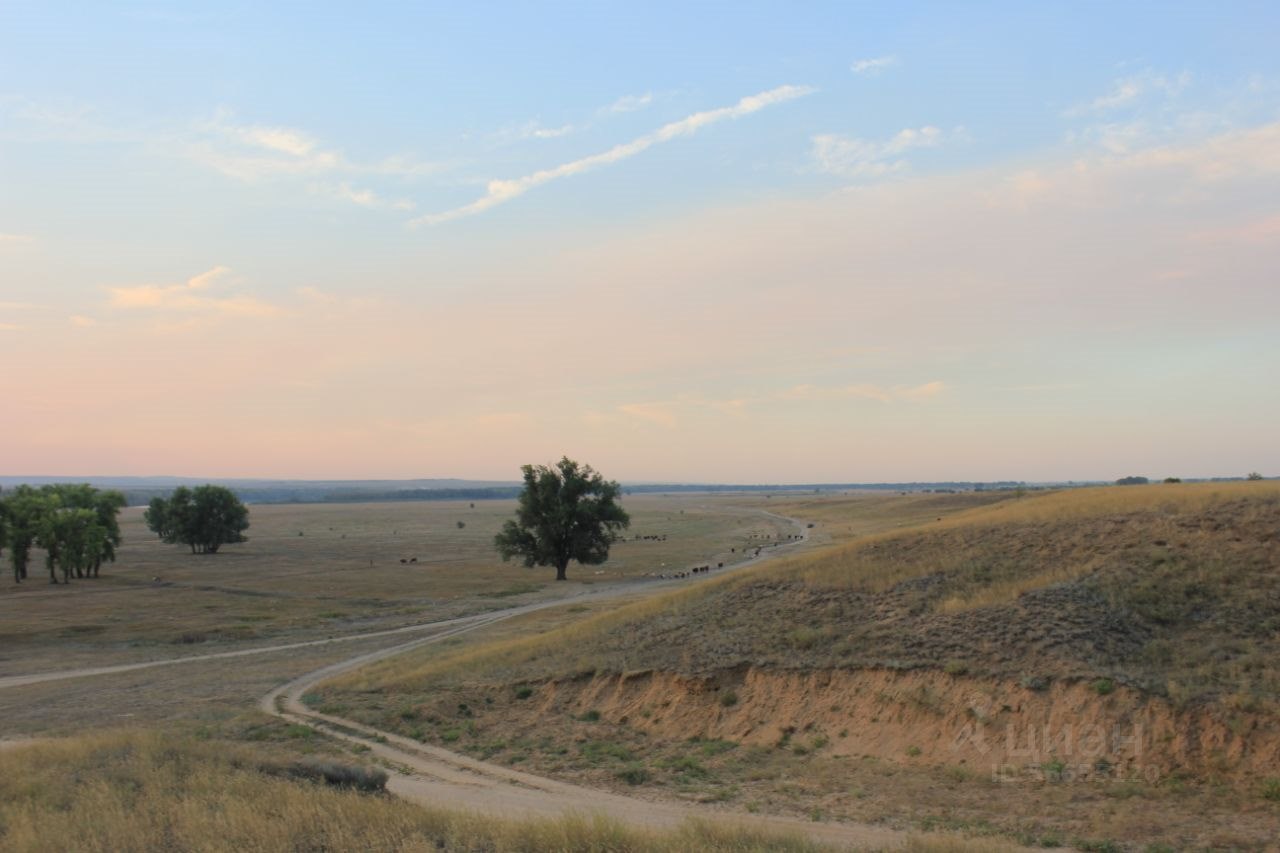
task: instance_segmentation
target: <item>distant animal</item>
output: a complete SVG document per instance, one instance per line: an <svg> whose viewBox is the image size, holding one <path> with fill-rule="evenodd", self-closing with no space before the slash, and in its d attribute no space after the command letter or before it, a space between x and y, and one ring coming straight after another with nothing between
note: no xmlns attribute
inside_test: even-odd
<svg viewBox="0 0 1280 853"><path fill-rule="evenodd" d="M416 555L415 557L411 557L409 560L409 563L416 563L417 561Z"/></svg>
<svg viewBox="0 0 1280 853"><path fill-rule="evenodd" d="M406 564L408 561L404 558L400 558L399 561L402 564Z"/></svg>

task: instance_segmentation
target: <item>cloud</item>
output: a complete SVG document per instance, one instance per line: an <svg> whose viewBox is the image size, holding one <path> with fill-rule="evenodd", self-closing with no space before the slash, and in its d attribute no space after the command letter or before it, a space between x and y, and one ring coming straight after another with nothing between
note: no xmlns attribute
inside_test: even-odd
<svg viewBox="0 0 1280 853"><path fill-rule="evenodd" d="M371 189L355 187L346 182L335 185L323 184L315 187L316 191L334 198L372 209L391 209L403 211L412 211L416 206L414 202L403 199L392 200L381 196Z"/></svg>
<svg viewBox="0 0 1280 853"><path fill-rule="evenodd" d="M17 331L22 329L23 327L17 324L7 323L0 322L0 331Z"/></svg>
<svg viewBox="0 0 1280 853"><path fill-rule="evenodd" d="M68 318L70 325L81 328L85 328L92 327L97 325L97 320L93 318L81 315L73 315Z"/></svg>
<svg viewBox="0 0 1280 853"><path fill-rule="evenodd" d="M617 411L635 418L653 423L668 428L674 428L677 424L677 420L668 403L634 403L616 406Z"/></svg>
<svg viewBox="0 0 1280 853"><path fill-rule="evenodd" d="M623 96L619 98L611 104L603 109L603 112L612 113L624 113L636 111L644 108L650 105L653 100L653 96L650 92L640 95L631 95Z"/></svg>
<svg viewBox="0 0 1280 853"><path fill-rule="evenodd" d="M13 246L28 245L35 242L34 236L28 235L9 233L0 233L0 248Z"/></svg>
<svg viewBox="0 0 1280 853"><path fill-rule="evenodd" d="M881 57L858 59L851 66L851 71L857 74L871 76L877 76L885 70L898 64L898 58L894 55L887 55Z"/></svg>
<svg viewBox="0 0 1280 853"><path fill-rule="evenodd" d="M1110 112L1135 105L1146 96L1154 93L1163 94L1167 96L1174 95L1183 90L1191 82L1191 76L1187 71L1171 77L1148 70L1140 74L1116 80L1108 91L1090 101L1073 106L1064 112L1065 117L1076 117Z"/></svg>
<svg viewBox="0 0 1280 853"><path fill-rule="evenodd" d="M540 139L548 139L561 137L572 133L575 129L573 125L569 124L556 128L550 128L538 127L532 130L530 134L533 138Z"/></svg>
<svg viewBox="0 0 1280 853"><path fill-rule="evenodd" d="M489 181L485 196L467 205L439 213L422 216L411 221L409 225L435 225L483 212L520 196L539 186L558 179L569 177L630 158L656 145L693 134L711 124L752 114L769 106L807 95L814 91L811 87L787 85L743 98L735 105L696 113L665 125L657 130L626 143L619 144L606 151L513 179Z"/></svg>
<svg viewBox="0 0 1280 853"><path fill-rule="evenodd" d="M894 386L890 388L870 383L863 383L838 386L817 386L809 384L796 385L778 395L780 399L788 400L815 401L856 398L876 400L882 402L891 402L895 400L917 400L935 396L945 389L944 383L936 380L917 386Z"/></svg>
<svg viewBox="0 0 1280 853"><path fill-rule="evenodd" d="M937 147L943 139L942 131L933 126L925 126L918 129L905 128L890 139L880 142L831 134L823 134L812 137L811 155L820 171L850 178L877 177L904 170L908 163L899 156L912 149Z"/></svg>
<svg viewBox="0 0 1280 853"><path fill-rule="evenodd" d="M350 160L339 150L327 147L311 135L301 130L279 126L238 124L228 120L227 111L220 111L213 120L196 123L193 136L188 132L184 152L189 158L234 179L249 183L290 177L332 175L371 175L409 178L435 174L444 169L441 164L421 161L402 156L391 156L375 162L361 162ZM360 206L371 207L365 200L367 191L350 191L345 199Z"/></svg>
<svg viewBox="0 0 1280 853"><path fill-rule="evenodd" d="M132 287L112 287L107 289L111 296L110 304L115 308L147 310L168 313L201 314L211 316L265 316L278 313L280 309L251 296L241 295L215 295L210 291L216 291L231 273L230 268L219 266L193 277L184 283L166 286L144 285Z"/></svg>

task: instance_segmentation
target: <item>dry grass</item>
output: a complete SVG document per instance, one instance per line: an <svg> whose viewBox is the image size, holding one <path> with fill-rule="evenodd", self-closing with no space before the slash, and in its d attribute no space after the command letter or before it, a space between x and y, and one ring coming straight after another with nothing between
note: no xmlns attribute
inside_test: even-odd
<svg viewBox="0 0 1280 853"><path fill-rule="evenodd" d="M252 506L249 542L225 548L217 555L196 555L158 541L142 524L140 508L128 509L121 518L125 540L116 563L103 568L104 577L51 588L36 572L25 584L0 583L0 644L5 650L5 674L135 660L242 645L313 638L400 625L430 616L441 618L534 600L588 584L614 582L713 559L733 564L752 537L793 530L784 522L739 509L728 498L697 496L631 496L625 500L634 520L630 534L667 534L666 541L629 541L615 544L610 561L601 567L571 566L568 584L554 584L550 571L501 562L492 546L492 537L514 510L514 501L322 505Z"/></svg>
<svg viewBox="0 0 1280 853"><path fill-rule="evenodd" d="M0 847L12 851L76 850L83 853L169 850L202 851L439 850L472 851L664 851L819 851L831 848L798 838L693 821L667 832L632 829L602 817L570 816L558 819L516 821L420 807L389 798L285 779L264 770L259 757L239 748L143 733L115 732L19 747L0 753ZM907 849L924 853L947 853L992 848L956 842L915 839Z"/></svg>
<svg viewBox="0 0 1280 853"><path fill-rule="evenodd" d="M356 692L411 689L427 681L454 676L492 679L528 679L609 669L624 671L637 666L654 666L654 662L627 655L627 627L658 618L680 621L704 602L773 575L790 573L798 566L805 566L842 547L829 545L825 549L798 556L780 557L766 564L670 593L654 596L578 620L549 632L540 616L513 625L518 630L496 642L470 642L450 648L432 647L378 664L329 683L337 690ZM935 523L940 513L968 513L1008 498L1004 494L906 495L857 494L765 499L755 496L733 498L741 504L815 522L815 530L831 539L845 538L843 530L896 531ZM746 547L753 548L761 539L748 537ZM754 531L757 537L770 535L768 531ZM618 640L613 644L604 639L610 635Z"/></svg>
<svg viewBox="0 0 1280 853"><path fill-rule="evenodd" d="M499 728L487 717L446 746L579 781L626 790L639 783L679 796L729 801L765 811L905 821L914 826L991 829L1029 841L1106 849L1107 839L1163 838L1179 844L1211 844L1228 837L1245 850L1280 827L1257 792L1183 779L1160 785L1064 785L1047 790L997 784L961 767L945 770L836 761L813 748L809 733L765 754L743 745L714 756L697 756L700 745L665 740L630 724L558 715L548 727L548 707L529 701L529 728L499 708L519 691L591 672L610 673L654 669L707 678L748 667L787 669L932 667L957 677L1095 681L1147 690L1176 704L1219 703L1227 715L1274 715L1280 683L1280 488L1269 482L1085 489L1015 499L929 518L914 499L895 502L919 524L899 530L888 505L846 497L780 504L773 509L823 519L818 530L835 528L844 511L875 519L880 532L772 562L701 587L624 608L536 637L510 636L498 645L407 656L326 687L364 720L432 741L460 725L449 714L462 701L503 719ZM1042 815L1043 821L1020 825L1010 810ZM408 708L420 718L397 719Z"/></svg>

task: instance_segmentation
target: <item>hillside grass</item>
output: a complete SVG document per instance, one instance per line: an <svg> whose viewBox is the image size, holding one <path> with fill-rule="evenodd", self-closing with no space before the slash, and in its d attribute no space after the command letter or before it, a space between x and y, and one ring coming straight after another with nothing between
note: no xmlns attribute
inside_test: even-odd
<svg viewBox="0 0 1280 853"><path fill-rule="evenodd" d="M332 682L326 689L368 693L414 691L425 685L468 682L510 683L601 672L666 669L696 674L746 664L794 668L882 666L902 667L962 665L972 674L1082 678L1111 677L1182 701L1237 696L1242 701L1269 704L1280 692L1280 559L1280 485L1265 482L1092 488L1037 494L970 509L952 500L952 514L922 522L917 510L902 530L886 515L878 531L584 619L555 631L456 650L432 649L390 660ZM867 503L835 499L824 506L825 526L836 526L840 511L869 509Z"/></svg>
<svg viewBox="0 0 1280 853"><path fill-rule="evenodd" d="M695 820L667 832L633 829L603 817L577 816L537 820L501 820L489 816L416 806L390 797L331 787L281 774L278 764L239 746L140 732L108 732L66 740L42 742L0 750L0 848L9 851L75 850L81 853L125 853L162 850L205 851L323 851L327 850L566 851L700 851L814 853L832 848L802 839ZM989 849L961 841L912 840L906 849L926 853L946 853Z"/></svg>

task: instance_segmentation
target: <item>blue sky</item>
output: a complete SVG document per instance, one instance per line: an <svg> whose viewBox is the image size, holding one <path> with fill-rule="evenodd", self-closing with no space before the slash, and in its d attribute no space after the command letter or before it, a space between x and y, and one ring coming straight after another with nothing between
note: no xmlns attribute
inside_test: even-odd
<svg viewBox="0 0 1280 853"><path fill-rule="evenodd" d="M613 476L636 479L795 480L1108 478L1127 473L1233 474L1280 464L1266 426L1279 416L1276 271L1280 233L1280 65L1275 4L370 4L357 8L316 4L6 4L0 5L0 358L21 366L1 416L0 469L12 473L173 473L281 476L507 476L524 462L576 454Z"/></svg>

